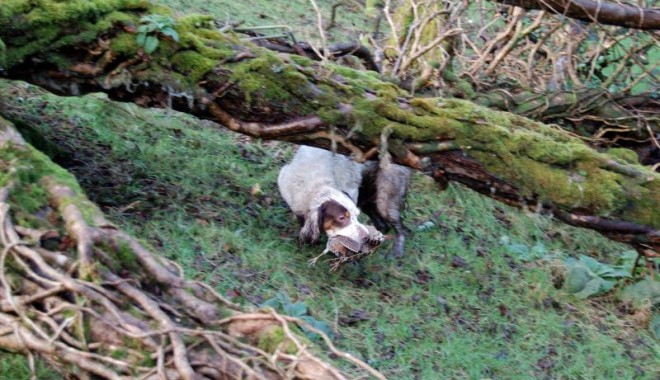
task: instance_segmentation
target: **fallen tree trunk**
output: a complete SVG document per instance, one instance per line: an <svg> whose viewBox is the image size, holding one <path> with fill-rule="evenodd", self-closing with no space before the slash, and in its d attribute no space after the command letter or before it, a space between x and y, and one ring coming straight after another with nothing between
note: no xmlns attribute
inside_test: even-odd
<svg viewBox="0 0 660 380"><path fill-rule="evenodd" d="M64 374L75 374L77 378L134 379L234 379L343 379L347 376L312 352L315 346L302 334L299 326L320 334L328 345L328 352L354 364L363 372L382 379L380 374L349 354L337 351L325 334L299 320L268 310L258 312L245 310L227 300L205 284L184 279L182 268L150 251L137 240L106 221L96 206L87 200L72 176L26 143L9 122L0 118L0 285L0 350L8 350L44 359Z"/></svg>
<svg viewBox="0 0 660 380"><path fill-rule="evenodd" d="M495 111L459 99L415 98L390 83L380 81L376 73L357 71L328 63L323 64L298 56L279 55L216 30L209 17L194 15L171 21L178 38L155 31L151 37L157 38L157 48L149 55L136 39L141 16L164 10L148 7L137 1L109 1L99 8L94 2L84 5L74 2L57 3L71 12L58 11L56 18L51 17L53 4L36 5L26 0L0 14L0 38L4 43L2 76L27 80L61 94L76 95L92 91L104 91L114 99L133 102L143 106L169 107L218 122L237 132L266 139L275 139L336 149L359 160L372 159L379 149L389 151L397 162L427 173L442 183L448 180L456 181L500 201L551 213L567 223L596 230L613 239L631 244L640 250L660 250L660 176L636 163L626 151L608 155L594 150L567 132L513 114ZM384 134L386 144L379 143Z"/></svg>

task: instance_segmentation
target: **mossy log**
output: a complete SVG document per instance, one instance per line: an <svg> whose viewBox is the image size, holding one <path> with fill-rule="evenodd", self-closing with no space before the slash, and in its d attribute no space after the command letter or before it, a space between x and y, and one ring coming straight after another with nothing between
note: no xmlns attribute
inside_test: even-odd
<svg viewBox="0 0 660 380"><path fill-rule="evenodd" d="M152 107L169 107L218 122L237 132L266 139L275 139L336 149L361 161L376 157L377 151L387 149L396 162L427 173L441 183L453 180L500 201L549 213L570 224L594 229L613 239L631 244L640 250L660 251L660 175L640 165L626 151L598 152L568 132L514 114L492 110L464 100L414 97L391 83L380 80L377 73L354 70L329 63L319 63L300 56L279 54L243 41L233 32L221 32L210 17L191 14L173 21L178 38L155 31L151 32L158 42L156 50L148 55L136 40L142 16L154 14L170 15L169 10L135 0L71 1L47 1L9 0L0 11L0 38L3 42L1 76L29 81L61 94L75 95L95 91L105 92L114 99Z"/></svg>
<svg viewBox="0 0 660 380"><path fill-rule="evenodd" d="M7 350L46 360L62 373L77 378L132 379L346 379L346 375L314 353L317 346L304 336L298 326L320 333L329 345L327 351L354 364L359 371L382 379L380 374L353 356L336 350L326 335L301 321L269 310L257 311L245 310L227 300L205 284L184 279L181 268L150 250L135 239L108 222L98 208L85 197L74 177L24 141L9 122L0 117L0 352Z"/></svg>
<svg viewBox="0 0 660 380"><path fill-rule="evenodd" d="M556 123L582 137L592 146L624 147L635 151L643 165L654 165L660 161L656 153L656 136L660 135L660 106L654 98L656 94L653 90L636 95L624 94L613 94L606 90L585 88L573 90L562 90L539 92L520 89L512 89L511 83L505 83L499 88L476 90L468 80L458 78L451 73L444 72L443 76L447 85L446 92L455 97L465 99L489 108L513 113L546 123Z"/></svg>

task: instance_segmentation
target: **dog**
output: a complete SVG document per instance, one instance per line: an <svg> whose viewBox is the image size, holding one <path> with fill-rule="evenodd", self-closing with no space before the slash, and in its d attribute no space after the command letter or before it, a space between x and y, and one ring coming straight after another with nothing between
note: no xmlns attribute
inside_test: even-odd
<svg viewBox="0 0 660 380"><path fill-rule="evenodd" d="M343 155L313 147L301 146L290 163L282 168L278 176L278 186L282 196L291 209L301 220L300 240L307 243L318 242L323 231L330 239L341 237L350 239L358 246L365 245L370 238L370 231L375 230L357 221L360 214L359 204L378 229L394 228L397 234L391 253L396 257L401 257L406 233L400 219L400 212L409 183L411 174L410 169L395 164L383 159L365 164L358 163Z"/></svg>

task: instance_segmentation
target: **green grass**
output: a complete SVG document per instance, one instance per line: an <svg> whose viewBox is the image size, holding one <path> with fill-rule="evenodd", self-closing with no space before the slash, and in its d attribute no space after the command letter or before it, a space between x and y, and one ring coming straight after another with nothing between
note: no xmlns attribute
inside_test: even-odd
<svg viewBox="0 0 660 380"><path fill-rule="evenodd" d="M5 352L0 350L0 379L15 380L30 379L31 373L27 359L24 356ZM56 380L61 379L61 376L48 367L41 361L37 360L35 363L36 367L36 378L40 380Z"/></svg>
<svg viewBox="0 0 660 380"><path fill-rule="evenodd" d="M254 26L274 26L285 25L290 27L296 39L302 41L319 43L320 39L317 29L316 15L309 0L286 0L248 1L217 0L211 1L189 0L157 0L152 2L170 7L179 14L185 14L196 12L212 15L222 22L241 23L239 27L244 28ZM368 33L375 27L375 21L371 21L360 11L358 6L350 5L351 1L346 1L347 6L340 7L337 13L336 22L337 26L325 32L329 40L337 42L354 41L365 31L365 24ZM325 22L329 22L331 12L329 8L338 1L316 0ZM279 35L283 34L283 29L274 29L272 30L261 30L258 32L270 35Z"/></svg>
<svg viewBox="0 0 660 380"><path fill-rule="evenodd" d="M46 122L34 126L55 148L45 149L74 172L92 199L101 205L115 223L148 241L157 250L182 264L188 276L209 282L224 294L237 295L235 301L255 306L281 292L307 305L316 319L328 322L335 333L335 344L369 362L392 379L473 378L656 378L659 343L609 296L592 301L578 300L555 287L563 269L560 258L584 253L611 262L628 248L611 242L592 232L554 223L547 218L511 209L455 185L440 194L431 179L416 174L404 216L406 224L413 228L437 217L408 239L405 257L399 261L387 260L382 250L361 262L331 274L323 263L309 269L306 262L323 248L297 245L297 225L277 191L275 181L279 167L293 154L290 144L254 141L248 144L245 138L222 131L218 126L171 111L143 110L131 104L116 104L99 95L61 99L24 84L0 82L0 92L18 94L15 100L4 103L16 106L15 114L29 120L36 109ZM544 247L543 255L529 259L520 258L511 245L502 242L505 235L510 243Z"/></svg>
<svg viewBox="0 0 660 380"><path fill-rule="evenodd" d="M575 229L540 216L507 207L455 185L440 194L431 179L416 174L403 218L410 228L425 225L408 238L405 257L399 261L387 260L383 250L334 274L322 263L310 269L306 261L318 254L322 247L300 247L296 241L298 226L279 195L275 184L278 168L292 156L292 145L254 141L225 132L213 124L171 111L143 110L131 104L114 104L101 95L72 98L57 98L25 84L0 81L0 94L14 94L2 100L7 110L32 125L32 131L23 126L24 135L76 175L88 193L118 225L149 242L157 251L180 262L189 277L204 280L244 305L258 305L281 291L308 306L314 318L330 323L338 347L356 354L393 379L484 378L659 378L660 344L612 295L586 301L575 298L556 287L562 278L562 258L584 254L612 263L627 247L612 242L591 231ZM194 10L232 21L245 20L245 25L290 24L301 40L314 34L313 14L307 0L255 2L183 0L161 2L183 12ZM29 370L23 357L0 353L0 379L29 379ZM333 30L330 37L338 41L357 34L365 23L361 16L341 12L340 27ZM543 248L541 255L521 258L511 243ZM58 378L40 364L38 379ZM327 11L330 1L318 1Z"/></svg>

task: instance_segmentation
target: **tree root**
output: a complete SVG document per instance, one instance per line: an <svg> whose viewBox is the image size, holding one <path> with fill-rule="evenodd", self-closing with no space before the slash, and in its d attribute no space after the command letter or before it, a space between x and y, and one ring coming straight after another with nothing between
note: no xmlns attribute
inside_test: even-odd
<svg viewBox="0 0 660 380"><path fill-rule="evenodd" d="M19 186L10 184L0 188L0 348L28 355L32 368L35 356L43 359L65 375L74 373L80 378L129 379L221 379L236 378L259 379L346 379L346 375L311 351L314 346L298 330L299 326L314 330L303 321L278 314L272 310L248 312L220 295L206 284L185 279L179 267L149 250L135 239L106 221L100 211L71 187L63 185L54 177L43 177L40 183L47 191L49 208L47 219L53 228L41 229L15 225L10 210L10 199ZM380 374L352 355L338 351L321 331L313 331L323 338L333 355L348 361L360 371L383 379ZM1 140L4 131L0 131L0 141L29 150L19 138ZM45 235L59 243L57 249L48 248L43 244Z"/></svg>

